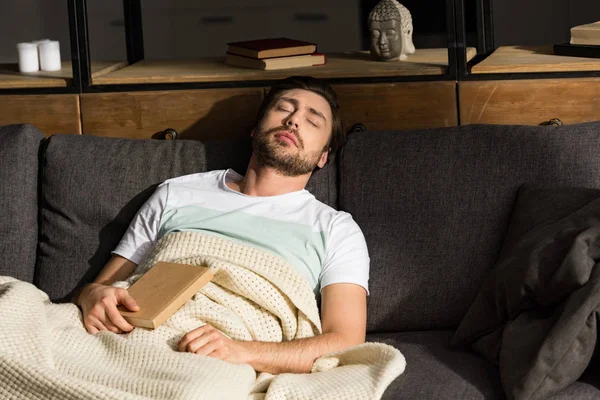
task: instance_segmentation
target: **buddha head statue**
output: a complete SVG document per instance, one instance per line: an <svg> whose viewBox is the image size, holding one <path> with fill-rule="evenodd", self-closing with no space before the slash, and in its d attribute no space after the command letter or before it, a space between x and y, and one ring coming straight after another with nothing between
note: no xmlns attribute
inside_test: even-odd
<svg viewBox="0 0 600 400"><path fill-rule="evenodd" d="M375 58L385 61L403 60L407 58L407 54L414 54L415 48L412 39L413 29L412 18L408 9L395 0L381 0L372 10L369 15L369 28L371 35L371 53Z"/></svg>

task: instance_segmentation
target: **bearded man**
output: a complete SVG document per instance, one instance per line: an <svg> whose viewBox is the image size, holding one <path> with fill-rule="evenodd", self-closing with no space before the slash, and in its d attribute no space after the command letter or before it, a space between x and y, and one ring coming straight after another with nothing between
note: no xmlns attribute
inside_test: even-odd
<svg viewBox="0 0 600 400"><path fill-rule="evenodd" d="M336 95L332 88L324 82L310 77L291 77L275 83L260 106L256 126L252 131L253 151L245 177L230 169L193 174L170 179L162 183L138 212L109 261L93 282L85 286L75 302L81 307L85 328L92 334L105 330L117 333L129 332L134 328L118 313L117 304L133 311L140 309L125 289L110 286L115 282L126 279L159 239L171 232L196 231L228 238L268 251L284 259L305 277L321 301L322 334L314 337L278 343L233 340L207 324L189 332L179 341L178 350L218 358L229 362L250 364L257 372L284 373L309 373L314 360L324 354L344 349L364 342L366 330L366 298L368 291L369 258L364 235L348 213L335 210L318 200L304 188L314 170L325 166L329 156L343 145L344 137Z"/></svg>

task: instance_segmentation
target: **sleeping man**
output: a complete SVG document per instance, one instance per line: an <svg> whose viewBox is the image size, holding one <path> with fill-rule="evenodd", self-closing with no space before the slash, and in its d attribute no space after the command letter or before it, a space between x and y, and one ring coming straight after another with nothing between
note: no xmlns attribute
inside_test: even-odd
<svg viewBox="0 0 600 400"><path fill-rule="evenodd" d="M82 311L84 324L90 334L105 330L117 333L131 332L133 328L118 312L117 305L121 305L132 311L137 311L138 307L125 289L112 286L113 282L125 280L148 255L159 240L170 233L192 231L229 239L266 251L283 259L304 278L321 301L322 334L290 341L272 342L256 340L235 340L209 324L188 331L177 344L177 350L218 358L236 364L250 364L256 371L276 374L286 372L309 373L315 359L325 354L355 346L365 341L369 259L364 235L348 213L337 211L317 200L305 187L313 171L324 166L330 155L342 146L344 137L336 96L331 87L318 79L307 77L290 77L274 85L260 106L256 125L252 132L253 151L245 177L230 169L193 174L170 179L162 183L138 212L109 261L93 282L85 286L76 301Z"/></svg>

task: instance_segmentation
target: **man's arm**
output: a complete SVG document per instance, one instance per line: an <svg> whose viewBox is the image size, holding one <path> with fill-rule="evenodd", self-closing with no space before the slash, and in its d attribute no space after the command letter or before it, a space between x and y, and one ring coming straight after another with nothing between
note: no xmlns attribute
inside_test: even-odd
<svg viewBox="0 0 600 400"><path fill-rule="evenodd" d="M113 255L94 280L93 282L106 285L110 285L115 282L127 279L134 271L137 265L131 261L118 255Z"/></svg>
<svg viewBox="0 0 600 400"><path fill-rule="evenodd" d="M366 292L364 288L358 285L345 283L327 285L321 292L322 297L321 308L323 334L315 337L279 343L235 341L227 338L211 326L207 325L194 330L185 335L180 342L179 351L187 351L219 358L235 363L249 363L256 371L277 374L286 372L299 373L309 373L315 359L325 354L341 350L356 345L364 343L366 331Z"/></svg>
<svg viewBox="0 0 600 400"><path fill-rule="evenodd" d="M102 330L109 330L116 333L129 332L134 328L118 313L117 305L123 305L132 311L137 311L139 308L131 297L126 289L117 288L110 286L114 282L128 278L134 270L137 265L129 260L114 254L92 283L85 285L74 302L82 309L84 324L89 333L95 333Z"/></svg>
<svg viewBox="0 0 600 400"><path fill-rule="evenodd" d="M117 305L122 305L131 311L138 311L139 308L126 289L109 286L116 281L128 278L135 269L136 265L151 248L157 239L159 221L165 206L168 193L168 185L161 184L138 211L115 250L115 254L124 254L127 258L114 254L93 282L85 286L75 300L76 304L81 307L85 326L89 333L95 333L102 330L109 330L116 333L129 332L134 328L118 313Z"/></svg>

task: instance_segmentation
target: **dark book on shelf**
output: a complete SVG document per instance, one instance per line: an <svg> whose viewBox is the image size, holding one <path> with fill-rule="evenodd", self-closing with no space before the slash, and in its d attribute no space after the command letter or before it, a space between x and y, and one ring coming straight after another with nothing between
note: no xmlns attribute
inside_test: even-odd
<svg viewBox="0 0 600 400"><path fill-rule="evenodd" d="M554 53L558 55L577 57L596 58L600 58L600 45L579 45L567 43L561 43L553 45Z"/></svg>
<svg viewBox="0 0 600 400"><path fill-rule="evenodd" d="M283 38L272 38L228 43L227 53L239 55L258 59L289 56L310 54L316 52L317 44L298 40Z"/></svg>

